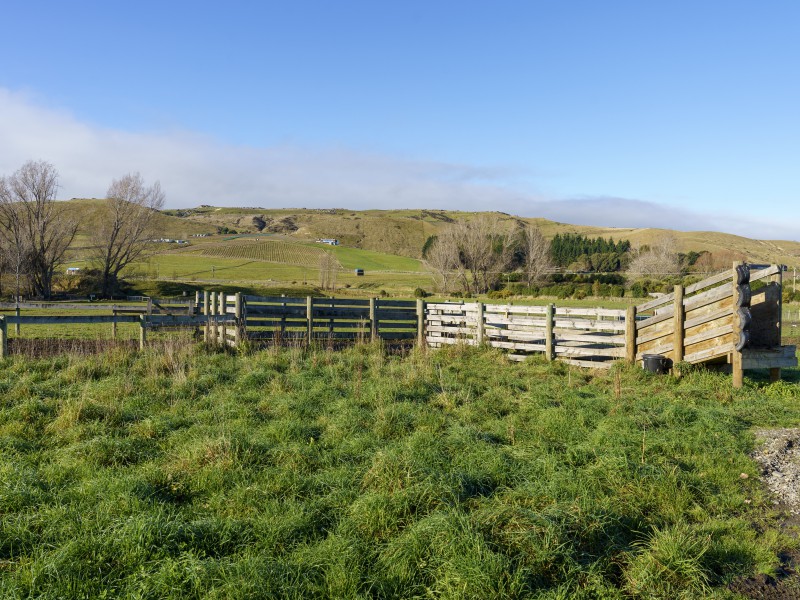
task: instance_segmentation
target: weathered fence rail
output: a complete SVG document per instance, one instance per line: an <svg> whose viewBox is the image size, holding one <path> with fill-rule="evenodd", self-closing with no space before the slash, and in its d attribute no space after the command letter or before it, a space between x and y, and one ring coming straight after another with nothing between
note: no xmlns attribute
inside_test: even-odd
<svg viewBox="0 0 800 600"><path fill-rule="evenodd" d="M18 336L22 325L111 324L113 336L119 323L138 323L140 347L146 346L148 331L179 328L202 330L206 342L237 346L246 340L255 344L310 343L322 341L342 343L364 340L426 344L434 348L452 344L485 345L506 350L512 359L521 360L532 353L584 367L607 368L620 358L632 363L650 354L664 355L674 361L723 365L732 370L734 385L741 386L744 369L769 368L773 380L780 377L780 368L797 365L795 346L781 346L782 310L781 302L782 268L776 265L753 268L737 263L732 269L686 287L676 286L672 292L626 310L579 307L496 305L473 302L426 302L422 300L366 299L233 295L216 292L198 292L193 299L165 300L147 298L143 305L44 303L0 304L0 310L15 310L14 314L0 316L0 354L7 355L8 325L14 325ZM19 310L106 311L111 314L22 315Z"/></svg>

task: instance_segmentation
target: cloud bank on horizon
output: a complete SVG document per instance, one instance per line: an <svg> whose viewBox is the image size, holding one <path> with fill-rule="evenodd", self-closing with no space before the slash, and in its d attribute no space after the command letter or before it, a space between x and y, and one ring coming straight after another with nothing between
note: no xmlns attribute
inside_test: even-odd
<svg viewBox="0 0 800 600"><path fill-rule="evenodd" d="M286 207L371 209L422 208L474 211L495 210L527 217L542 217L561 222L597 226L722 231L763 239L800 239L800 224L795 221L772 222L733 215L710 215L645 200L600 195L569 198L557 198L517 188L509 182L511 170L397 157L343 148L307 148L288 144L262 148L231 145L211 138L184 131L132 132L108 129L82 121L70 113L39 104L29 95L0 88L0 175L9 175L30 158L54 163L60 174L61 197L103 197L111 180L129 172L139 171L147 181L160 180L170 208L189 207L205 204L220 206Z"/></svg>

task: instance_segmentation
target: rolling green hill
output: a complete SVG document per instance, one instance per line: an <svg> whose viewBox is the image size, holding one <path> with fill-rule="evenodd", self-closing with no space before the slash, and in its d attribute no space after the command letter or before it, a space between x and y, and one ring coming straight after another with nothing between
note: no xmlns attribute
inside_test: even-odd
<svg viewBox="0 0 800 600"><path fill-rule="evenodd" d="M337 290L346 287L372 294L383 289L407 293L417 287L432 289L432 281L421 260L421 250L426 240L458 220L476 218L479 213L430 210L380 210L227 208L203 206L197 208L163 211L156 221L157 237L185 239L188 245L161 243L153 255L130 269L129 274L162 281L259 283L266 286L288 284L317 285L320 281L320 264L325 256L333 256ZM502 213L492 213L513 229L533 223L548 237L569 232L588 236L630 240L634 247L651 243L666 234L675 236L680 252L705 251L743 255L752 263L777 263L800 266L800 242L756 240L718 232L683 232L658 229L607 228L573 225L536 218L526 219ZM90 199L65 201L64 208L81 224L67 266L86 266L91 232L97 227L103 200ZM315 243L317 238L337 238L341 244L333 247ZM354 269L364 269L365 276L355 276ZM237 233L218 234L220 229ZM210 234L198 238L194 234Z"/></svg>
<svg viewBox="0 0 800 600"><path fill-rule="evenodd" d="M338 238L343 246L391 253L419 259L425 240L456 220L474 218L478 213L418 209L410 210L377 210L355 211L340 209L279 209L223 208L205 206L194 209L164 211L166 215L185 220L209 230L224 226L239 232L254 233L260 231L283 235L290 239L307 241L323 237ZM585 226L561 223L538 218L524 218L502 213L493 213L512 227L522 227L529 223L537 225L548 238L558 233L574 232L593 237L599 236L630 240L634 246L649 244L664 234L675 235L681 251L735 252L744 254L750 262L780 262L791 265L800 265L800 241L756 240L719 232L687 232L650 228L620 228Z"/></svg>

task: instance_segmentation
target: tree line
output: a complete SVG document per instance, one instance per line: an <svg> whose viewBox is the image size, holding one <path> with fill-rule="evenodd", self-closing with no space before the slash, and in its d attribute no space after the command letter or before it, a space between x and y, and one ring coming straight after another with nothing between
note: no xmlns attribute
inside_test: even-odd
<svg viewBox="0 0 800 600"><path fill-rule="evenodd" d="M458 221L435 236L429 237L423 248L423 258L433 273L439 290L450 291L457 288L464 292L481 293L497 289L505 278L510 280L510 273L520 274L528 288L541 281L557 269L566 268L582 271L607 272L617 271L628 262L624 259L632 246L627 239L615 243L613 239L589 238L580 234L557 234L553 240L547 240L535 225L520 226L517 221L508 222L494 216L480 215L470 220Z"/></svg>
<svg viewBox="0 0 800 600"><path fill-rule="evenodd" d="M56 275L63 266L78 230L78 221L63 203L57 202L59 173L53 165L44 161L29 161L9 176L0 177L0 269L14 274L14 295L18 298L23 294L48 299L52 297ZM113 180L108 189L106 202L89 234L90 242L89 259L98 276L101 294L107 296L118 289L121 271L141 257L153 235L154 217L163 206L165 197L158 182L148 186L137 172Z"/></svg>
<svg viewBox="0 0 800 600"><path fill-rule="evenodd" d="M557 234L549 242L535 225L521 226L519 221L491 215L479 215L471 219L456 222L427 240L423 248L423 258L434 276L435 283L440 291L479 294L488 292L509 294L574 296L580 294L620 296L625 292L624 283L627 278L631 294L644 296L653 291L659 291L673 281L693 274L701 276L729 268L733 260L746 260L746 255L732 251L678 253L678 239L667 231L653 239L650 244L633 247L629 240L597 237L593 238L576 233ZM582 274L577 278L563 279L563 272Z"/></svg>
<svg viewBox="0 0 800 600"><path fill-rule="evenodd" d="M567 267L586 256L610 256L615 262L617 268L597 268L592 270L614 271L619 268L620 260L631 248L631 243L627 239L616 242L611 237L607 240L601 237L592 238L576 233L567 233L561 234L557 233L550 242L550 252L554 264L560 267Z"/></svg>

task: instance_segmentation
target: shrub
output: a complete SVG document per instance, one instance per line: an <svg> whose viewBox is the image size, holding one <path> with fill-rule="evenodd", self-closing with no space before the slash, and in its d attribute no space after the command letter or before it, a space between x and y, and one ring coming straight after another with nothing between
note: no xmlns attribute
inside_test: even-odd
<svg viewBox="0 0 800 600"><path fill-rule="evenodd" d="M506 288L501 290L493 290L488 292L487 297L491 299L506 299L511 297L515 294L510 289Z"/></svg>

